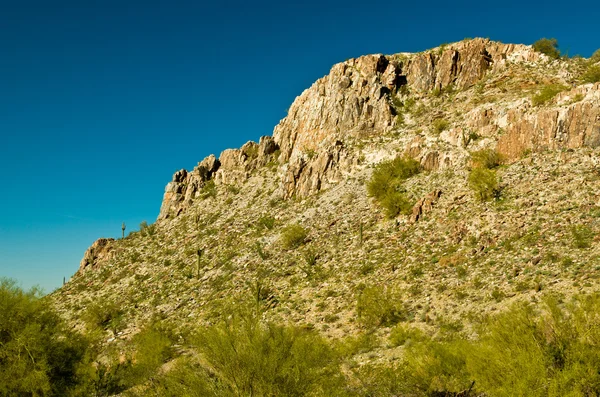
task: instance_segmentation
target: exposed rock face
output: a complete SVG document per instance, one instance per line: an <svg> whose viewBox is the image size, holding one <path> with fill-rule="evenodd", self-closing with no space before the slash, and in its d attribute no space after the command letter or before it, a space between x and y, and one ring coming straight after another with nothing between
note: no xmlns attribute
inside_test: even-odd
<svg viewBox="0 0 600 397"><path fill-rule="evenodd" d="M425 197L418 201L414 206L410 218L410 222L413 223L417 222L422 217L424 213L430 212L435 204L441 196L442 192L441 190L434 190Z"/></svg>
<svg viewBox="0 0 600 397"><path fill-rule="evenodd" d="M466 89L479 82L486 73L503 71L511 64L547 61L545 56L524 45L503 44L483 39L462 41L418 54L368 55L334 65L328 75L318 80L293 101L287 116L274 128L273 137L262 137L259 143L249 142L239 149L226 149L217 160L213 155L204 160L192 171L179 170L167 186L159 219L176 216L200 196L203 186L211 179L217 184L239 184L246 180L253 171L273 160L273 154L278 153L283 197L306 196L336 182L358 162L358 153L347 146L350 138L380 135L396 127L398 122L393 96L406 86L409 92L422 97L433 90ZM532 108L527 99L500 112L493 107L476 109L464 118L464 123L440 134L440 144L417 137L406 145L405 152L418 159L427 171L452 167L464 160L472 131L498 144L498 149L509 158L518 157L525 149L540 150L562 147L597 146L600 140L600 132L597 127L598 107L596 86L585 89L583 101L549 109ZM441 109L437 113L432 111L432 119L447 117ZM498 142L498 131L504 131Z"/></svg>
<svg viewBox="0 0 600 397"><path fill-rule="evenodd" d="M79 272L94 268L98 262L103 262L110 258L113 254L112 248L112 244L115 240L111 238L107 239L105 238L100 238L93 243L86 251L83 258L80 263Z"/></svg>
<svg viewBox="0 0 600 397"><path fill-rule="evenodd" d="M241 149L228 149L222 152L218 160L213 154L203 160L190 172L183 170L177 171L174 175L172 180L166 187L158 219L166 219L170 217L177 216L190 206L192 202L200 197L207 182L212 180L217 184L225 184L240 183L246 180L250 172L268 163L271 159L272 155L278 148L272 137L262 137L258 144L250 141L243 145Z"/></svg>
<svg viewBox="0 0 600 397"><path fill-rule="evenodd" d="M515 61L533 61L540 57L527 46L495 43L485 39L476 39L453 44L437 52L395 56L371 55L349 60L334 66L328 75L320 79L298 97L291 106L289 113L275 128L273 135L281 150L280 162L288 162L282 182L284 195L288 197L295 195L306 196L319 190L325 181L335 181L344 170L340 165L356 163L352 153L345 153L340 161L339 155L333 155L331 163L324 159L351 135L384 133L396 125L396 113L389 95L405 85L412 91L430 91L434 89L444 89L450 86L461 89L471 86L481 79L487 70L503 67L508 59ZM449 163L437 152L422 152L422 164L427 169L436 169Z"/></svg>
<svg viewBox="0 0 600 397"><path fill-rule="evenodd" d="M214 155L210 155L203 160L194 168L192 172L188 172L184 169L180 170L175 173L171 182L166 186L160 213L158 219L165 219L172 216L176 216L198 196L201 190L219 168L221 162L216 159Z"/></svg>
<svg viewBox="0 0 600 397"><path fill-rule="evenodd" d="M540 57L539 53L533 52L526 45L503 44L490 41L486 39L475 39L456 43L445 47L441 47L437 54L433 52L422 53L407 61L406 69L406 78L410 87L419 91L430 91L436 89L444 89L452 85L457 89L465 89L477 83L484 75L490 69L503 67L507 59L515 61L535 61Z"/></svg>
<svg viewBox="0 0 600 397"><path fill-rule="evenodd" d="M563 106L556 106L541 110L528 106L524 106L513 109L508 112L508 122L505 134L500 137L498 143L498 151L511 159L519 158L526 150L538 151L551 150L563 148L594 147L600 146L600 82L593 85L586 85L559 95L554 101L559 105L566 102ZM568 103L579 94L582 98L579 102Z"/></svg>

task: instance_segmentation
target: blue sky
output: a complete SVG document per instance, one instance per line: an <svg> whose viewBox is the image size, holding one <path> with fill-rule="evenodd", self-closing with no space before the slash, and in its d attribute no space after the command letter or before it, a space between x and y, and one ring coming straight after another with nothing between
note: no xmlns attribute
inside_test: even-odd
<svg viewBox="0 0 600 397"><path fill-rule="evenodd" d="M334 63L365 54L419 51L467 37L488 37L495 40L529 44L542 37L557 37L562 50L588 57L600 44L600 4L575 0L555 5L548 2L443 2L285 1L111 1L2 1L0 19L0 275L17 279L25 288L38 284L49 293L75 272L86 248L98 237L119 237L123 220L131 231L143 220L153 222L158 213L165 185L177 169L191 168L206 156L270 134L294 98L330 69Z"/></svg>

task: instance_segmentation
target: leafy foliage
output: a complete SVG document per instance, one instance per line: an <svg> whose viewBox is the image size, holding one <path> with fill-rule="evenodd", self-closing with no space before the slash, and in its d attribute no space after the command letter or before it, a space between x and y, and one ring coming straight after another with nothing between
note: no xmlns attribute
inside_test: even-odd
<svg viewBox="0 0 600 397"><path fill-rule="evenodd" d="M401 213L406 213L412 208L412 204L404 194L402 186L403 181L419 173L421 169L420 164L414 159L407 157L398 157L389 161L385 161L377 165L367 185L367 191L370 196L375 198L385 210L388 217L392 218Z"/></svg>
<svg viewBox="0 0 600 397"><path fill-rule="evenodd" d="M495 171L483 168L473 168L468 177L469 186L473 189L477 198L482 201L487 201L498 197L500 193L497 176Z"/></svg>
<svg viewBox="0 0 600 397"><path fill-rule="evenodd" d="M593 66L589 66L585 73L582 76L583 81L587 83L593 83L600 82L600 66L596 65L591 65Z"/></svg>
<svg viewBox="0 0 600 397"><path fill-rule="evenodd" d="M356 309L359 322L367 328L372 328L382 326L390 326L395 324L405 317L405 311L400 296L392 291L379 286L370 286L363 289L358 296Z"/></svg>
<svg viewBox="0 0 600 397"><path fill-rule="evenodd" d="M503 160L501 155L496 150L490 149L482 149L471 153L473 167L479 168L492 169L497 167L502 164Z"/></svg>
<svg viewBox="0 0 600 397"><path fill-rule="evenodd" d="M552 38L551 39L543 38L535 42L532 46L534 50L542 53L554 59L559 59L561 55L558 47L558 43L556 39Z"/></svg>
<svg viewBox="0 0 600 397"><path fill-rule="evenodd" d="M286 249L293 249L297 248L302 245L305 241L308 234L307 230L298 224L292 224L287 226L282 230L280 238L282 246Z"/></svg>
<svg viewBox="0 0 600 397"><path fill-rule="evenodd" d="M435 119L432 124L434 133L438 135L445 130L449 128L450 124L447 120L443 119L439 118L441 119Z"/></svg>
<svg viewBox="0 0 600 397"><path fill-rule="evenodd" d="M40 299L40 292L36 289L25 292L11 280L0 279L0 396L68 396L79 382L78 371L84 360L87 347L86 341L79 335L67 330L59 317Z"/></svg>
<svg viewBox="0 0 600 397"><path fill-rule="evenodd" d="M563 86L558 84L550 84L544 86L539 92L532 97L532 104L535 106L539 106L545 104L553 98L559 93L567 88Z"/></svg>

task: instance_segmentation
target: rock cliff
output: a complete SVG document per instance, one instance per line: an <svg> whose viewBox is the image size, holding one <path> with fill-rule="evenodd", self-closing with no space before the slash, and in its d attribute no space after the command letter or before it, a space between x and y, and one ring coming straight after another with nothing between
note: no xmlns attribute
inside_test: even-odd
<svg viewBox="0 0 600 397"><path fill-rule="evenodd" d="M506 100L501 103L466 107L464 116L454 120L439 136L430 127L438 120L444 120L449 114L441 107L437 108L431 98L449 93L463 92L461 100L465 102L475 95L477 85L483 87L490 76L501 76L501 83L514 78L515 68L523 70L534 67L561 75L569 72L555 66L561 61L554 61L524 45L504 44L484 39L474 39L446 45L418 54L368 55L335 64L328 75L318 80L293 101L287 116L274 128L273 137L262 137L259 143L249 142L239 149L229 149L222 152L218 159L212 154L191 171L179 170L166 188L158 220L177 216L203 195L203 190L209 181L218 185L241 184L257 169L275 160L279 168L281 197L304 197L336 184L361 163L361 154L354 143L363 139L373 139L394 132L404 144L404 151L421 162L425 169L432 170L451 167L464 163L472 137L484 137L486 145L495 147L509 159L517 159L524 151L597 146L600 139L598 84L582 86L561 94L551 102L551 106L535 107L528 98ZM430 106L430 111L423 117L407 115L402 105L410 102ZM410 117L412 124L433 133L424 135L406 126L405 117ZM534 82L521 82L521 89L541 82L536 77Z"/></svg>

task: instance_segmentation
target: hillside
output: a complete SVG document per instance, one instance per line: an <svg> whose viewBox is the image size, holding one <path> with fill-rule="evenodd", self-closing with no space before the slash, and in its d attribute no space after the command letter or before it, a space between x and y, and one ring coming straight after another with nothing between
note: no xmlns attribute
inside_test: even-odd
<svg viewBox="0 0 600 397"><path fill-rule="evenodd" d="M256 302L262 322L298 325L314 331L333 343L367 335L376 341L351 355L349 368L392 364L404 356L403 344L388 342L400 326L418 330L438 341L456 334L468 339L477 338L479 324L523 301L541 309L549 296L568 303L574 297L595 296L600 286L600 198L600 84L583 81L594 62L582 58L554 59L529 47L477 39L448 44L418 54L370 55L341 62L294 100L286 117L274 128L273 135L203 160L192 171L178 170L167 185L157 221L122 239L99 239L85 254L78 273L49 299L77 330L89 329L90 309L105 315L100 336L104 359L115 351L127 351L130 339L151 322L159 321L180 336L176 344L179 354L187 355L186 334L218 323L246 301ZM393 186L398 201L390 203L389 192L374 193L374 173L386 173L381 164L397 158L416 160L419 168ZM467 387L445 384L427 389L462 391Z"/></svg>

